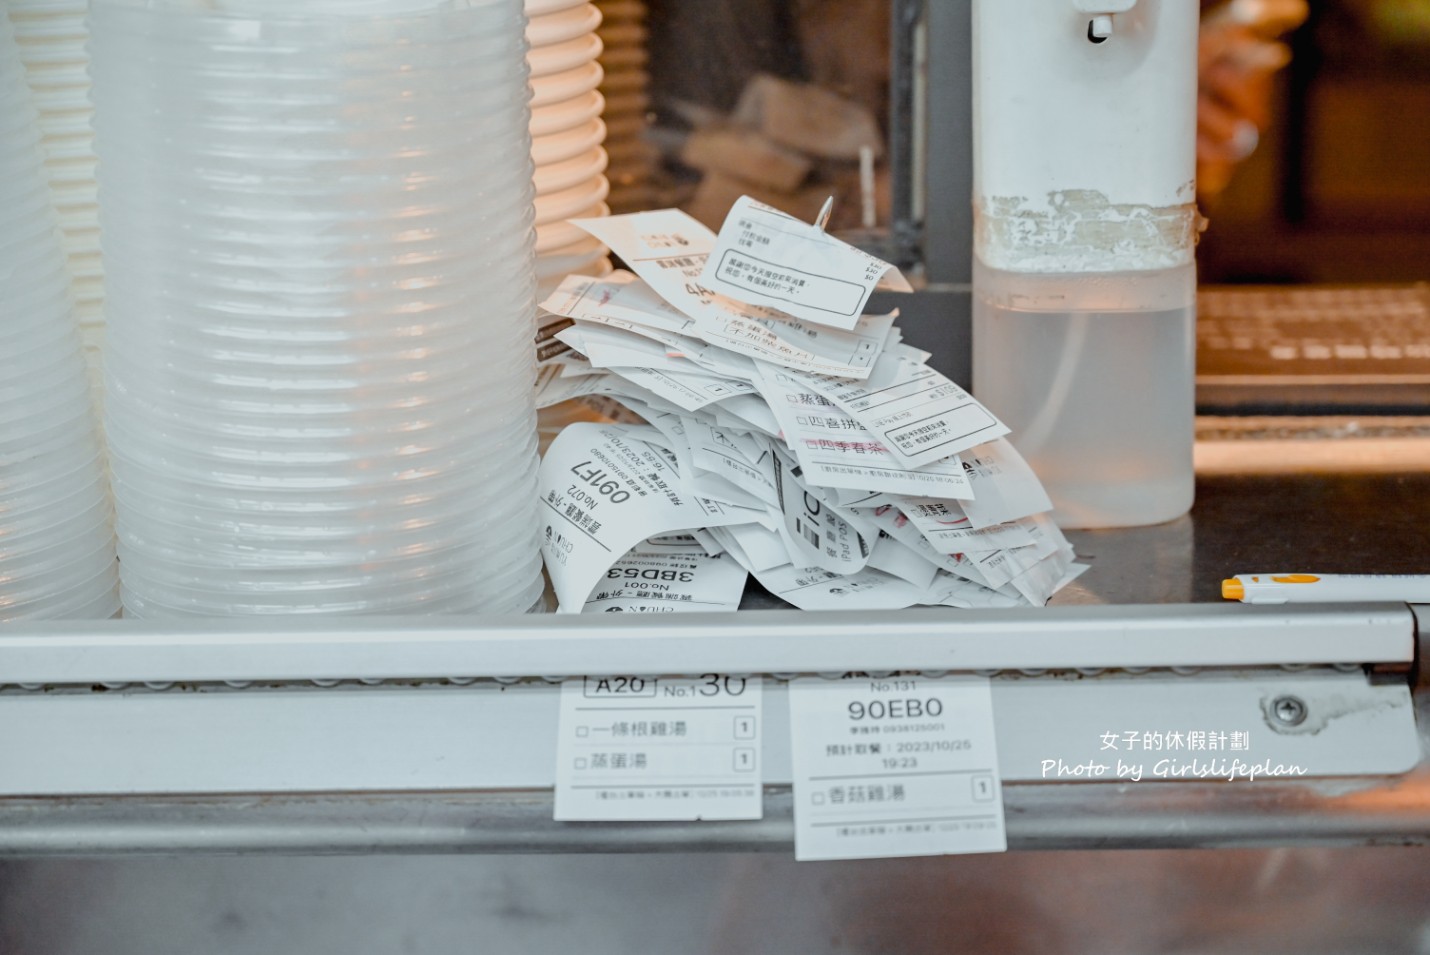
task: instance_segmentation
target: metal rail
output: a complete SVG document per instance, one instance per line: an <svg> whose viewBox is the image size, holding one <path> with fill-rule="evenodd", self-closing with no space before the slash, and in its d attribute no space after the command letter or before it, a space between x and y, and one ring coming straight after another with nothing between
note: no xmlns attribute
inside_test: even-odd
<svg viewBox="0 0 1430 955"><path fill-rule="evenodd" d="M0 630L0 685L79 685L138 683L565 676L600 674L809 673L850 671L1283 666L1287 665L1382 664L1409 670L1415 657L1415 618L1404 603L1266 607L1225 604L1055 607L977 612L918 608L899 612L805 613L758 611L639 619L564 615L406 620L373 618L310 621L58 622Z"/></svg>
<svg viewBox="0 0 1430 955"><path fill-rule="evenodd" d="M135 621L53 624L0 632L0 751L5 753L0 806L0 855L243 853L784 851L792 840L792 801L787 786L767 785L764 820L749 823L577 824L553 822L550 777L555 687L529 683L503 690L489 678L625 673L912 671L991 670L1008 674L995 682L1011 849L1430 844L1430 698L1411 699L1420 631L1414 611L1403 604L1269 607L1182 605L1052 607L1030 612L801 614L776 611L639 620L540 616L486 620L153 624ZM1093 747L1103 717L1177 712L1257 719L1282 686L1292 686L1325 719L1313 733L1256 728L1271 753L1328 755L1318 778L1224 782L1034 783L1040 747ZM766 781L783 783L789 755L774 724L766 730ZM766 713L776 724L784 719L782 688ZM19 776L27 774L56 788L29 788ZM1065 675L1028 679L1045 668ZM407 772L432 774L399 783Z"/></svg>
<svg viewBox="0 0 1430 955"><path fill-rule="evenodd" d="M788 787L768 787L763 820L747 822L687 823L554 823L550 791L286 796L66 798L0 801L0 856L275 852L313 854L425 853L789 851L793 840L792 797ZM1009 848L1019 850L1073 849L1232 848L1283 846L1430 845L1430 773L1422 771L1410 776L1337 783L1196 784L1013 784L1004 787Z"/></svg>

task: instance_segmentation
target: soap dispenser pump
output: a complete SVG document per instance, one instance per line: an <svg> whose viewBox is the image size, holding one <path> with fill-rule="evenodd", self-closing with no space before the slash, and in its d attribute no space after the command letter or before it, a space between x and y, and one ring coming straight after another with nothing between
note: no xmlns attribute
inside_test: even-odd
<svg viewBox="0 0 1430 955"><path fill-rule="evenodd" d="M1185 514L1193 500L1194 245L1201 223L1195 204L1196 64L1199 0L973 0L974 182L974 393L1013 429L1012 439L1041 477L1055 504L1054 517L1063 527L1111 527L1159 523Z"/></svg>

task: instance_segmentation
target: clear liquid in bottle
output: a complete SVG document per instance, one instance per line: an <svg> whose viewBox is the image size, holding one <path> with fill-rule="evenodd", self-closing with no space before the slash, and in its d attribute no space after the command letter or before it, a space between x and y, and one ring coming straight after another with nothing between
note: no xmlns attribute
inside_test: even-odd
<svg viewBox="0 0 1430 955"><path fill-rule="evenodd" d="M1012 430L1010 439L1038 473L1054 503L1053 517L1062 527L1085 528L1150 525L1175 519L1191 509L1193 490L1195 266L1143 272L1068 274L1026 274L998 271L975 263L973 390Z"/></svg>

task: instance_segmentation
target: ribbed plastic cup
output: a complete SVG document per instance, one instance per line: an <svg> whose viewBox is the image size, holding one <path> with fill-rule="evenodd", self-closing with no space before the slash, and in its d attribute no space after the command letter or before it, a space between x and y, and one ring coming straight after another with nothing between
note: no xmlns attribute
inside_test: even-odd
<svg viewBox="0 0 1430 955"><path fill-rule="evenodd" d="M543 255L552 250L563 248L572 245L589 235L584 231L567 220L559 220L543 225L537 226L535 247L538 255ZM611 209L604 202L600 202L588 208L575 211L569 218L574 219L590 218L609 215Z"/></svg>
<svg viewBox="0 0 1430 955"><path fill-rule="evenodd" d="M581 0L526 0L527 38L531 48L527 55L533 108L530 126L536 190L535 211L538 292L544 297L566 274L599 269L605 251L575 263L562 250L583 238L563 221L572 215L592 213L610 190L604 175L608 158L601 146L607 132L601 117L605 102L598 88L605 74L597 59L603 47L597 32L602 20L600 9Z"/></svg>
<svg viewBox="0 0 1430 955"><path fill-rule="evenodd" d="M14 66L23 73L35 106L51 201L60 212L59 223L72 272L99 277L97 236L98 210L95 201L93 134L89 121L92 110L88 94L90 83L87 71L85 4L47 0L8 0L6 10L16 38ZM92 327L102 322L102 286L96 284L85 292L86 307L79 319ZM97 354L89 357L92 376L97 375Z"/></svg>
<svg viewBox="0 0 1430 955"><path fill-rule="evenodd" d="M144 514L144 522L137 527L142 532L179 532L212 540L204 555L214 558L231 550L235 531L272 537L275 543L299 540L309 544L348 544L371 540L400 544L404 554L418 547L432 548L442 525L471 503L449 495L429 492L420 500L406 500L398 518L384 504L385 493L370 493L356 499L349 512L334 512L332 503L342 498L299 500L314 507L309 511L291 508L277 513L271 507L247 512L230 503L196 504L193 496L166 497L126 485L118 490L126 505ZM493 493L515 491L530 478L525 474L502 474L489 485ZM458 523L450 532L455 543L470 543L470 527ZM341 552L324 546L322 557L336 562ZM494 514L489 525L496 526L507 517Z"/></svg>
<svg viewBox="0 0 1430 955"><path fill-rule="evenodd" d="M603 147L594 147L584 153L563 162L550 164L537 168L534 178L535 191L538 197L571 188L593 179L604 172L608 164L608 158Z"/></svg>
<svg viewBox="0 0 1430 955"><path fill-rule="evenodd" d="M568 70L530 79L532 92L531 107L535 109L577 96L599 88L604 77L604 71L598 62L593 60Z"/></svg>
<svg viewBox="0 0 1430 955"><path fill-rule="evenodd" d="M311 613L525 612L542 585L535 529L535 415L532 405L535 208L523 15L517 0L418 4L395 16L374 5L240 3L242 13L223 14L96 0L90 14L101 232L108 282L107 414L126 611L143 617Z"/></svg>
<svg viewBox="0 0 1430 955"><path fill-rule="evenodd" d="M39 125L9 20L0 15L0 622L77 616L110 617L118 610L116 550L112 508L108 493L59 225L47 188Z"/></svg>

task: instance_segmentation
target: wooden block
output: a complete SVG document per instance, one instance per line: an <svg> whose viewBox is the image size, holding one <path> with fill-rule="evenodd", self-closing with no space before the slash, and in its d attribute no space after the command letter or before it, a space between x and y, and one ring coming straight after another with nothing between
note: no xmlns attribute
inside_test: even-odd
<svg viewBox="0 0 1430 955"><path fill-rule="evenodd" d="M732 116L735 123L757 129L773 142L813 157L840 160L857 160L862 146L873 148L877 158L883 151L883 140L874 116L864 107L819 87L791 82L768 75L758 75L746 86Z"/></svg>
<svg viewBox="0 0 1430 955"><path fill-rule="evenodd" d="M772 189L787 192L797 188L808 174L812 163L808 158L773 143L756 131L741 127L726 126L697 129L688 138L681 153L681 160L688 165L706 172L721 172Z"/></svg>

